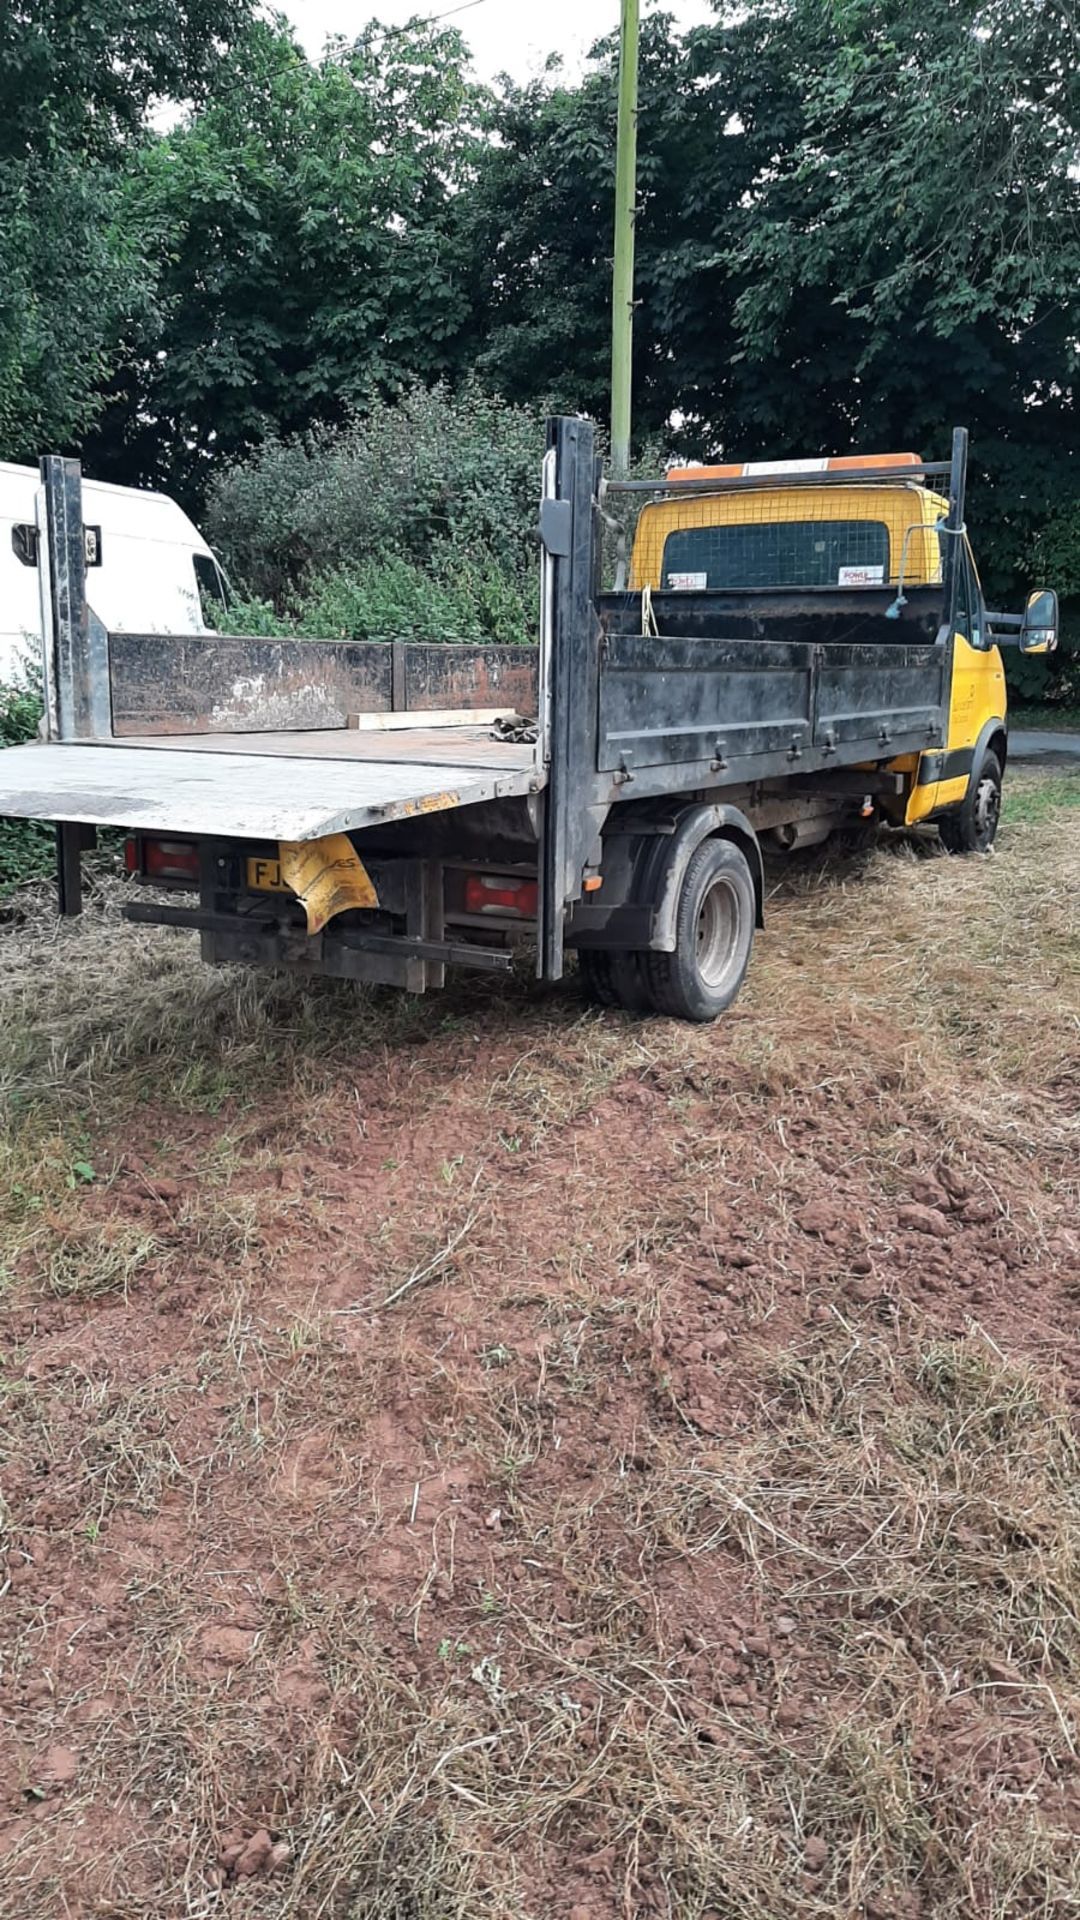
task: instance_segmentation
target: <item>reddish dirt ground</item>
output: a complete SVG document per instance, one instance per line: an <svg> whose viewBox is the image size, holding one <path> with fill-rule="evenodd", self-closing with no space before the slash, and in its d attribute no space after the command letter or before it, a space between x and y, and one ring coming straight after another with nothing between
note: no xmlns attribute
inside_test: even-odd
<svg viewBox="0 0 1080 1920"><path fill-rule="evenodd" d="M1080 1387L1075 956L1069 963L1069 866L1044 884L1034 986L1056 996L1037 1032L977 944L932 962L906 932L964 908L944 863L879 856L849 893L846 873L778 901L751 991L725 1024L706 1032L585 1012L575 997L464 989L381 1033L379 1009L312 1069L281 1034L277 1066L192 1098L190 1061L140 1064L138 1097L81 1112L91 1177L49 1193L13 1248L5 1313L7 1570L0 1748L2 1913L13 1916L519 1916L519 1920L867 1914L883 1920L1080 1913L1071 1837L1080 1826L1075 1696L1077 1519L1070 1418ZM190 1057L227 1063L231 1014L219 1012ZM145 997L153 972L145 942L129 963ZM1013 861L1046 859L1018 834ZM1016 884L1003 857L992 885Z"/></svg>

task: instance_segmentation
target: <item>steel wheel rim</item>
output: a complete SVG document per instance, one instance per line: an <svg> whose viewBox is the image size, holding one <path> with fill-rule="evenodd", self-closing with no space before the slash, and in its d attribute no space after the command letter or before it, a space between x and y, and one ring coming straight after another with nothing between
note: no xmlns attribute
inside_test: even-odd
<svg viewBox="0 0 1080 1920"><path fill-rule="evenodd" d="M990 777L980 781L976 794L975 811L975 826L977 839L981 847L987 847L994 839L999 821L1001 806L1001 796L998 783Z"/></svg>
<svg viewBox="0 0 1080 1920"><path fill-rule="evenodd" d="M705 985L714 990L724 986L738 955L741 916L739 895L730 878L720 874L713 881L701 902L698 915L696 950L698 972Z"/></svg>

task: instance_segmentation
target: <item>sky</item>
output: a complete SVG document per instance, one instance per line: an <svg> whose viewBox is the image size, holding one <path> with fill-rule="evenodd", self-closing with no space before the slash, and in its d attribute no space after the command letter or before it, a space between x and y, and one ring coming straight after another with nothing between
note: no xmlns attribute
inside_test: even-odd
<svg viewBox="0 0 1080 1920"><path fill-rule="evenodd" d="M375 6L364 0L274 0L291 21L309 55L318 56L329 34L353 35L372 17L387 25L399 25L417 16L427 18L456 8L446 22L460 29L473 52L477 75L486 80L504 69L520 81L540 71L549 52L560 52L571 72L579 70L593 41L618 26L619 0L526 0L476 0L464 7L459 0L382 0ZM662 10L674 14L682 27L706 23L715 16L706 0L663 0ZM643 11L649 8L651 0L644 0Z"/></svg>

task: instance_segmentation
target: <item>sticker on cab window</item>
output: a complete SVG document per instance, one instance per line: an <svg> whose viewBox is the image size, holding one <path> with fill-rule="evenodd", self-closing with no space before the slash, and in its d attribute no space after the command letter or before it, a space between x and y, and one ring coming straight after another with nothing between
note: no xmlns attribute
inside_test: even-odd
<svg viewBox="0 0 1080 1920"><path fill-rule="evenodd" d="M842 587L858 587L884 584L884 565L855 565L843 566L839 569L838 584Z"/></svg>
<svg viewBox="0 0 1080 1920"><path fill-rule="evenodd" d="M670 572L667 577L668 590L679 591L703 591L708 589L708 572Z"/></svg>

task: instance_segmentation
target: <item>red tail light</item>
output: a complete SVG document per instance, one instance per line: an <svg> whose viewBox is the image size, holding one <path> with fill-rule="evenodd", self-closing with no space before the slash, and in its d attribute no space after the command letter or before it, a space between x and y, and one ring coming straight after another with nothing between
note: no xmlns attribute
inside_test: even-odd
<svg viewBox="0 0 1080 1920"><path fill-rule="evenodd" d="M200 853L198 843L142 836L126 840L125 848L125 866L129 873L136 874L146 880L183 881L197 887L200 879Z"/></svg>
<svg viewBox="0 0 1080 1920"><path fill-rule="evenodd" d="M538 881L519 877L476 873L467 876L465 888L465 907L467 912L474 914L510 915L524 919L535 919L538 911Z"/></svg>

